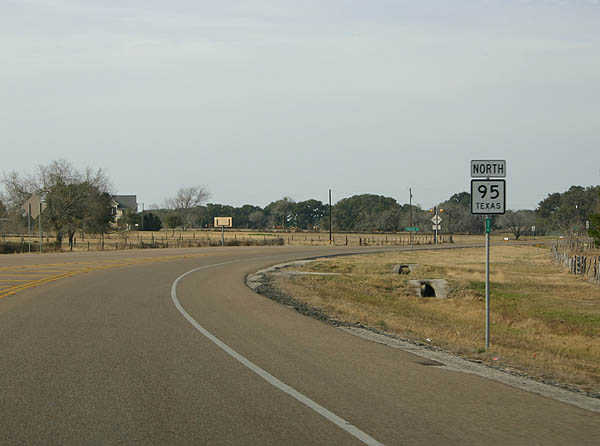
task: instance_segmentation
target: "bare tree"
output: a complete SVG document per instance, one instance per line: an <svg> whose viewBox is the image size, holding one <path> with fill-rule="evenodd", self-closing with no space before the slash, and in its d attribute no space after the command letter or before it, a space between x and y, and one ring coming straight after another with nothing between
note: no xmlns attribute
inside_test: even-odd
<svg viewBox="0 0 600 446"><path fill-rule="evenodd" d="M88 168L83 171L79 171L69 162L63 159L54 161L48 165L42 165L38 166L36 173L31 175L22 175L13 171L4 175L3 182L6 192L7 200L13 213L18 213L21 206L31 195L36 194L45 197L47 207L43 215L56 232L57 244L62 243L63 236L67 235L72 246L75 231L91 228L103 231L107 229L112 218L109 211L110 207L110 185L107 177L103 170L95 170Z"/></svg>
<svg viewBox="0 0 600 446"><path fill-rule="evenodd" d="M508 210L500 219L499 224L505 229L511 232L517 241L523 233L529 228L531 224L535 222L533 212L526 210L520 210L516 211Z"/></svg>
<svg viewBox="0 0 600 446"><path fill-rule="evenodd" d="M177 192L175 196L166 200L166 208L174 211L181 217L182 225L184 230L193 225L194 221L197 216L197 208L207 200L210 196L210 194L206 188L199 186L181 187Z"/></svg>
<svg viewBox="0 0 600 446"><path fill-rule="evenodd" d="M4 174L2 182L5 189L5 202L9 210L14 211L21 207L21 205L27 201L32 194L38 191L37 183L33 179L33 177L22 175L15 171L12 171Z"/></svg>

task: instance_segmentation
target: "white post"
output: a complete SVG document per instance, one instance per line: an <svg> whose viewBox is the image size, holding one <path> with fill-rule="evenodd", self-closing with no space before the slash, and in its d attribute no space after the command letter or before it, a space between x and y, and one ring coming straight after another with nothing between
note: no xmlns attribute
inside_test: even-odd
<svg viewBox="0 0 600 446"><path fill-rule="evenodd" d="M222 230L222 247L224 247L224 227L226 226L221 226Z"/></svg>

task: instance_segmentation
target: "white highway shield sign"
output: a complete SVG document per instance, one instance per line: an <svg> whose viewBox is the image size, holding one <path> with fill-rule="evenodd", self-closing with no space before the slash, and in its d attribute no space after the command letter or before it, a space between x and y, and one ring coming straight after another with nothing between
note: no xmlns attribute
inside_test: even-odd
<svg viewBox="0 0 600 446"><path fill-rule="evenodd" d="M504 214L506 209L505 180L473 179L475 180L471 180L471 198L472 214Z"/></svg>

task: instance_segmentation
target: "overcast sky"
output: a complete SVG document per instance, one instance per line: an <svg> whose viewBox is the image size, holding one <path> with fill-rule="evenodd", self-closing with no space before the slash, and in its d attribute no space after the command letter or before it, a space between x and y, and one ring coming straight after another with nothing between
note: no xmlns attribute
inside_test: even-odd
<svg viewBox="0 0 600 446"><path fill-rule="evenodd" d="M247 203L263 206L286 195L297 201L313 198L325 201L330 187L335 201L354 194L371 193L391 196L404 203L412 186L415 202L427 208L470 186L470 159L507 159L507 208L534 208L549 192L561 192L574 184L586 186L600 184L600 0L302 0L201 1L197 0L0 0L0 124L1 170L33 171L34 166L63 157L81 168L89 165L106 169L118 194L136 194L146 208L174 194L180 186L203 185L212 193L210 201L238 206Z"/></svg>

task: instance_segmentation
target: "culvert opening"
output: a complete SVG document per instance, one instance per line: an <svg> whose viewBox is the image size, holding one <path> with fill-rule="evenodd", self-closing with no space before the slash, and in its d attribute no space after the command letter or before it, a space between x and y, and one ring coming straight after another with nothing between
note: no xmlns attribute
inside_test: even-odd
<svg viewBox="0 0 600 446"><path fill-rule="evenodd" d="M440 298L448 298L449 289L447 281L443 279L421 279L417 280L412 280L408 281L414 288L416 296L423 298L427 297Z"/></svg>
<svg viewBox="0 0 600 446"><path fill-rule="evenodd" d="M413 270L419 265L413 264L397 264L392 266L392 270L391 271L395 274L407 275L413 272Z"/></svg>
<svg viewBox="0 0 600 446"><path fill-rule="evenodd" d="M421 297L436 297L436 293L435 290L430 284L426 283L422 283L421 286Z"/></svg>

